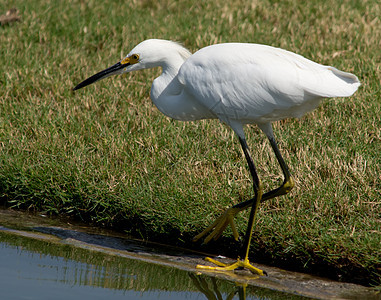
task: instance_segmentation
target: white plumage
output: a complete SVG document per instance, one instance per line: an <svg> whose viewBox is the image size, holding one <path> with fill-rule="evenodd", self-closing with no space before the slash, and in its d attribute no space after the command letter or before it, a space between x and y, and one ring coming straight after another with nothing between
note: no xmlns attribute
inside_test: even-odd
<svg viewBox="0 0 381 300"><path fill-rule="evenodd" d="M202 119L217 118L231 126L242 137L242 131L239 124L257 123L263 129L267 123L287 118L294 117L299 118L309 111L317 107L321 99L329 97L346 97L352 95L357 89L360 84L356 76L352 74L340 71L333 67L320 65L294 53L285 50L264 45L235 43L219 44L206 47L193 54L178 44L170 41L160 40L146 40L135 47L126 57L139 53L140 62L123 69L121 73L130 71L161 66L163 70L162 75L154 80L151 91L151 99L161 112L172 118L185 121Z"/></svg>
<svg viewBox="0 0 381 300"><path fill-rule="evenodd" d="M258 274L263 274L262 270L252 267L248 260L249 248L255 215L260 202L288 193L294 184L287 167L279 151L272 131L271 122L292 117L298 118L317 107L323 98L332 97L347 97L352 95L361 84L355 75L313 62L297 54L281 49L263 45L235 43L219 44L206 47L193 54L179 44L170 41L151 39L138 44L124 59L109 68L94 75L77 85L74 90L79 89L96 81L112 75L155 67L162 67L162 74L154 80L151 90L151 99L160 111L171 118L186 121L205 119L218 119L230 126L238 136L253 178L254 198L233 206L195 239L197 239L211 232L205 241L218 238L229 224L232 226L234 237L239 238L233 221L235 214L252 206L242 254L243 261L239 260L231 266L217 267L212 269L230 270L239 267L245 267ZM250 123L256 123L264 132L268 138L284 174L284 182L280 187L263 194L261 182L258 177L246 143L243 126ZM220 262L212 261L220 266Z"/></svg>
<svg viewBox="0 0 381 300"><path fill-rule="evenodd" d="M352 95L360 84L357 77L349 73L341 72L334 68L320 65L301 56L285 50L264 45L231 43L215 45L204 48L192 55L181 67L178 74L179 81L183 84L183 89L188 92L195 100L202 99L202 104L219 116L226 118L226 114L231 115L230 119L239 120L245 123L266 123L290 117L299 117L318 104L319 100L323 97L343 97Z"/></svg>

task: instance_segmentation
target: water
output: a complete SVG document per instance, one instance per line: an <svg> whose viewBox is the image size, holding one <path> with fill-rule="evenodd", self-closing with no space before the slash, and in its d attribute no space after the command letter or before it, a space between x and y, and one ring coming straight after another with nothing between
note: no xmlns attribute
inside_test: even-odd
<svg viewBox="0 0 381 300"><path fill-rule="evenodd" d="M123 298L129 299L201 299L198 293L187 291L167 291L162 288L155 288L155 284L146 278L143 284L138 282L137 277L141 280L141 276L137 276L133 271L121 270L122 264L117 265L106 263L102 266L80 262L62 257L42 254L22 249L22 247L15 247L5 243L0 243L0 288L1 299L119 299Z"/></svg>
<svg viewBox="0 0 381 300"><path fill-rule="evenodd" d="M0 233L0 299L7 299L109 299L139 299L143 300L160 299L213 299L207 297L214 293L216 299L227 299L230 295L235 294L234 298L229 299L240 299L239 292L243 293L243 288L232 282L164 266L115 256L111 256L98 252L75 248L70 245L58 245L53 243L16 236L5 231ZM250 287L246 292L246 299L275 299L284 294L265 289L257 288L257 297ZM217 298L219 293L222 298Z"/></svg>

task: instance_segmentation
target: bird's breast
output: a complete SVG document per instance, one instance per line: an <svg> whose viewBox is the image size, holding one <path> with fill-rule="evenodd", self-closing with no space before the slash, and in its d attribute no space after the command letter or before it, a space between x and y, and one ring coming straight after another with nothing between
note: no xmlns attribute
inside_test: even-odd
<svg viewBox="0 0 381 300"><path fill-rule="evenodd" d="M192 121L204 119L214 119L218 117L215 114L190 95L183 89L179 94L173 94L163 93L157 97L151 92L151 98L156 107L165 115L169 117L177 120L186 121Z"/></svg>

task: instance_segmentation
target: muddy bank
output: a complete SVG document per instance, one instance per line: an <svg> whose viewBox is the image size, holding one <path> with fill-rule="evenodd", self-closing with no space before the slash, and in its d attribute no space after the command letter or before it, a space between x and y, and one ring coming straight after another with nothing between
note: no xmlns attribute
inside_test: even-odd
<svg viewBox="0 0 381 300"><path fill-rule="evenodd" d="M18 236L51 244L71 246L72 251L79 249L106 255L111 260L115 257L128 259L170 268L174 270L182 270L194 275L197 280L197 275L202 273L194 267L198 264L206 264L204 257L214 255L155 243L151 243L129 238L122 234L85 226L74 225L45 217L37 216L10 210L0 210L0 234L11 236ZM323 299L379 299L375 291L371 288L354 284L334 281L301 273L293 272L254 263L258 267L267 271L269 276L257 277L246 271L227 272L223 273L211 272L202 272L203 276L224 280L238 284L290 295ZM227 258L219 258L224 261L232 261Z"/></svg>

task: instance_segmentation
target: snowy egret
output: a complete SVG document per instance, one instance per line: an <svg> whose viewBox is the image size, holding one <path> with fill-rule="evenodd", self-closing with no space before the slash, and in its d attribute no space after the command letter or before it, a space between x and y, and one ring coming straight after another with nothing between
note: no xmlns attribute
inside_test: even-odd
<svg viewBox="0 0 381 300"><path fill-rule="evenodd" d="M234 238L238 240L238 234L233 217L239 212L251 207L249 219L241 254L236 263L229 265L210 259L208 259L219 267L201 266L197 267L212 270L233 270L237 268L246 268L256 274L263 275L263 271L251 265L248 258L249 250L256 213L260 202L288 193L294 187L294 182L277 146L272 129L272 122L292 117L298 118L317 107L323 98L332 97L347 97L352 95L361 84L355 75L313 62L297 54L281 49L259 44L239 43L218 44L206 47L193 54L177 43L165 40L151 39L142 42L132 49L126 57L112 66L88 78L76 86L74 91L109 76L139 70L157 67L162 67L162 74L153 81L150 94L152 101L163 114L177 120L188 121L204 119L218 119L232 128L238 137L244 153L253 180L254 198L233 206L225 211L217 220L195 238L197 240L207 235L205 242L219 237L228 225L232 227ZM245 124L257 124L267 137L284 175L284 182L277 188L264 194L253 160L250 156L243 128Z"/></svg>

